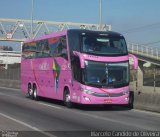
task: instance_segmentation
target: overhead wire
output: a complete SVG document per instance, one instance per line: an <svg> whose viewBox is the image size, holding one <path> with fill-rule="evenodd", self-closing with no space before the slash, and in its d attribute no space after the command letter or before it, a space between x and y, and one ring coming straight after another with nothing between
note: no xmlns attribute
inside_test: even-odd
<svg viewBox="0 0 160 137"><path fill-rule="evenodd" d="M153 29L159 27L160 29L160 22L152 24L139 27L133 28L126 30L120 32L123 32L123 34L131 33L135 32L144 31L151 29Z"/></svg>
<svg viewBox="0 0 160 137"><path fill-rule="evenodd" d="M136 32L145 31L157 28L157 27L160 28L160 22L156 22L158 23L155 23L143 26L129 29L124 31L120 31L124 34L132 33ZM156 44L160 43L160 40L156 41L154 41L143 44L141 44L139 45L150 46L148 45L154 46ZM156 46L158 46L157 44Z"/></svg>

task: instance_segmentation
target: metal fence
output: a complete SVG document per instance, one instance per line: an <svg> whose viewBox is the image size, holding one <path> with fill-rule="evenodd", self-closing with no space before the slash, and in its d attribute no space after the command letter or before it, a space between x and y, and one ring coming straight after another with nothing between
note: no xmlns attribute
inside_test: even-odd
<svg viewBox="0 0 160 137"><path fill-rule="evenodd" d="M160 49L146 46L137 44L129 43L127 43L129 52L139 55L145 56L153 59L158 60L160 61Z"/></svg>
<svg viewBox="0 0 160 137"><path fill-rule="evenodd" d="M154 69L144 70L144 76L142 77L144 77L143 81L143 85L145 86L160 87L160 68L158 68Z"/></svg>
<svg viewBox="0 0 160 137"><path fill-rule="evenodd" d="M0 68L0 79L4 79L15 80L20 80L20 64L10 64L9 66L8 64L8 69L5 69L2 65Z"/></svg>

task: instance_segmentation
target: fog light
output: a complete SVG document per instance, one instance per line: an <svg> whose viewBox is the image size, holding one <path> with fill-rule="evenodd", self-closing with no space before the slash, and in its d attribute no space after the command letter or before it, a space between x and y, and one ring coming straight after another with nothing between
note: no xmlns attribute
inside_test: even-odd
<svg viewBox="0 0 160 137"><path fill-rule="evenodd" d="M126 96L125 101L129 101L129 98L127 97Z"/></svg>
<svg viewBox="0 0 160 137"><path fill-rule="evenodd" d="M84 96L85 101L90 101L90 99L88 97Z"/></svg>

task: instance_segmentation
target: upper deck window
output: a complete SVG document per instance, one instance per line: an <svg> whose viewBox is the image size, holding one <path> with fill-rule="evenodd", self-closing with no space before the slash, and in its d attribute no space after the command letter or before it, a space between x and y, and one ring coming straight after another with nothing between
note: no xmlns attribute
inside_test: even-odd
<svg viewBox="0 0 160 137"><path fill-rule="evenodd" d="M50 45L50 52L51 56L58 57L64 57L66 60L68 58L67 51L67 49L66 36L60 36L62 37L53 38L52 42L53 40L52 44L50 41L51 44Z"/></svg>
<svg viewBox="0 0 160 137"><path fill-rule="evenodd" d="M60 36L58 37L54 37L47 39L45 39L24 44L22 50L22 57L25 58L39 58L56 57L62 57L66 59L68 59L67 50L66 36Z"/></svg>

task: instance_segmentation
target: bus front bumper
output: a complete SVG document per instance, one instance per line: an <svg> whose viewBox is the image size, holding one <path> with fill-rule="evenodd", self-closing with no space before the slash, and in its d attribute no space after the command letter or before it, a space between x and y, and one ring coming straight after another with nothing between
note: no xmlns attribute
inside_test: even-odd
<svg viewBox="0 0 160 137"><path fill-rule="evenodd" d="M117 97L98 97L91 95L86 94L82 94L81 97L80 103L83 104L128 104L129 100L129 94Z"/></svg>

